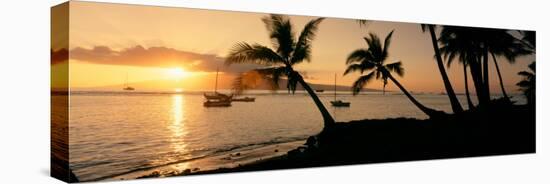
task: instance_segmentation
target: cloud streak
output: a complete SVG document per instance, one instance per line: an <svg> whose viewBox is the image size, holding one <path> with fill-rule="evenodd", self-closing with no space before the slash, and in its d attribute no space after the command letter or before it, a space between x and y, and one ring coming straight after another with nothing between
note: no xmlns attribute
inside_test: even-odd
<svg viewBox="0 0 550 184"><path fill-rule="evenodd" d="M246 71L260 66L256 65L234 65L228 66L224 65L224 58L213 54L204 54L186 51L165 47L152 47L148 48L138 45L136 46L118 50L114 50L106 46L96 46L90 49L79 47L72 49L70 53L70 58L77 60L96 64L115 65L150 67L182 67L190 71L197 71L210 72L215 71L219 67L221 71L234 73Z"/></svg>

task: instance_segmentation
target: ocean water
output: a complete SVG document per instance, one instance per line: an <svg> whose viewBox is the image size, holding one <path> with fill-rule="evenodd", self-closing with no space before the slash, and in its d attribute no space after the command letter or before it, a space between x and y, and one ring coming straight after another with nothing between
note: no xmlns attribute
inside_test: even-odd
<svg viewBox="0 0 550 184"><path fill-rule="evenodd" d="M202 104L204 100L201 92L179 93L121 92L72 92L70 98L69 134L70 166L81 181L107 179L126 174L210 157L249 147L259 147L305 139L309 136L318 133L322 128L322 118L310 97L302 92L291 95L284 92L274 93L257 91L246 95L256 97L256 102L233 102L231 107L205 108ZM334 98L332 92L326 91L320 94L320 98L338 122L345 122L353 120L400 117L428 118L410 102L405 95L388 93L384 95L377 93L371 93L355 96L339 91L338 98L352 103L350 108L339 108L331 107L329 102ZM426 106L450 112L447 95L419 94L414 96ZM459 95L459 100L466 106L466 98Z"/></svg>

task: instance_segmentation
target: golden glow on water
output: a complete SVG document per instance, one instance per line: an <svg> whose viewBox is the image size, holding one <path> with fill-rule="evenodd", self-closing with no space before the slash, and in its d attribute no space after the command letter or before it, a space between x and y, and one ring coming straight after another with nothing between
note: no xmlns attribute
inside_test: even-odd
<svg viewBox="0 0 550 184"><path fill-rule="evenodd" d="M173 116L171 124L169 127L172 133L171 140L171 146L174 150L176 152L185 152L186 148L186 145L184 140L183 140L185 135L187 134L184 121L185 117L184 104L183 95L177 94L179 95L173 95L172 98L172 116Z"/></svg>

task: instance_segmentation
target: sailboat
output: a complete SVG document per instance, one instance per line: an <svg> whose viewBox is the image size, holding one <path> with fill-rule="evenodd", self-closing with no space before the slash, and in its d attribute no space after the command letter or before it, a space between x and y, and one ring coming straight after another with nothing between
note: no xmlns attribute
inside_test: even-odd
<svg viewBox="0 0 550 184"><path fill-rule="evenodd" d="M218 76L218 70L217 68L216 73L215 88L213 93L205 93L203 94L206 100L203 104L206 107L224 107L231 106L231 103L233 95L228 95L220 93L217 92Z"/></svg>
<svg viewBox="0 0 550 184"><path fill-rule="evenodd" d="M332 106L337 107L348 107L350 106L350 102L346 102L341 100L337 100L336 97L336 80L337 74L335 74L334 91L334 101L330 101L332 105Z"/></svg>
<svg viewBox="0 0 550 184"><path fill-rule="evenodd" d="M128 85L128 73L127 73L125 82L123 90L128 91L132 91L136 89Z"/></svg>

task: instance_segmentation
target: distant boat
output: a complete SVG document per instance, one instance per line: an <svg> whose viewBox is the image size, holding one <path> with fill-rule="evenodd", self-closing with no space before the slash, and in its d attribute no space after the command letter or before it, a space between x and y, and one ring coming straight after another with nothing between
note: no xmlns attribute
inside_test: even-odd
<svg viewBox="0 0 550 184"><path fill-rule="evenodd" d="M346 102L341 100L336 100L336 80L337 74L335 74L334 91L334 101L330 101L332 105L332 106L337 107L349 107L351 103L350 102Z"/></svg>
<svg viewBox="0 0 550 184"><path fill-rule="evenodd" d="M128 85L128 75L127 73L126 78L123 90L128 91L132 91L136 89Z"/></svg>
<svg viewBox="0 0 550 184"><path fill-rule="evenodd" d="M231 100L208 100L203 103L203 106L208 107L227 107L231 106Z"/></svg>
<svg viewBox="0 0 550 184"><path fill-rule="evenodd" d="M254 102L255 100L255 98L253 97L246 97L242 98L233 98L232 101L245 102Z"/></svg>
<svg viewBox="0 0 550 184"><path fill-rule="evenodd" d="M216 72L215 88L213 93L205 93L203 94L206 100L203 104L203 106L208 107L226 107L231 106L231 105L233 94L229 95L224 94L220 93L217 92L218 74L218 68Z"/></svg>
<svg viewBox="0 0 550 184"><path fill-rule="evenodd" d="M206 99L209 100L219 100L228 99L232 99L233 95L228 95L216 92L212 92L214 93L205 93L203 94Z"/></svg>
<svg viewBox="0 0 550 184"><path fill-rule="evenodd" d="M325 91L321 89L317 90L314 91L319 92L321 93Z"/></svg>

